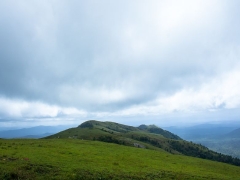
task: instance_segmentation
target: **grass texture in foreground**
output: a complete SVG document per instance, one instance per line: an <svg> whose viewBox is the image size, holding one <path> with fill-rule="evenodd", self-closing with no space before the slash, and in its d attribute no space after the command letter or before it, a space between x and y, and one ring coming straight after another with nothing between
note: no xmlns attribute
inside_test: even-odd
<svg viewBox="0 0 240 180"><path fill-rule="evenodd" d="M163 151L159 151L130 147L108 143L73 139L52 139L30 140L19 139L7 140L0 139L0 179L150 179L224 179L239 179L240 171L240 167L222 163L196 158L180 155L174 155Z"/></svg>

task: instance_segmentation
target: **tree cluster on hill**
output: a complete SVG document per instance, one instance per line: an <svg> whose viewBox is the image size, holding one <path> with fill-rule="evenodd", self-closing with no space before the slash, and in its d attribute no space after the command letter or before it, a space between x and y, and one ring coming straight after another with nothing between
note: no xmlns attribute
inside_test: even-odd
<svg viewBox="0 0 240 180"><path fill-rule="evenodd" d="M212 151L207 148L206 147L199 144L196 144L181 140L171 140L173 139L167 140L167 144L171 145L168 147L163 148L163 145L159 140L155 139L145 136L136 136L132 135L131 137L136 140L143 142L148 143L156 147L162 148L171 153L174 151L176 151L180 153L188 156L197 157L204 159L206 159L216 161L227 163L235 165L240 166L240 159L231 157L231 156L226 155Z"/></svg>
<svg viewBox="0 0 240 180"><path fill-rule="evenodd" d="M118 144L125 145L125 142L112 137L113 136L102 136L95 138L95 137L92 139L104 142L113 143Z"/></svg>
<svg viewBox="0 0 240 180"><path fill-rule="evenodd" d="M181 141L170 141L170 144L172 148L185 155L202 158L205 159L227 163L235 165L240 166L240 159L231 157L231 156L221 154L210 150L204 146L197 144L193 144L192 142L190 147L189 142Z"/></svg>

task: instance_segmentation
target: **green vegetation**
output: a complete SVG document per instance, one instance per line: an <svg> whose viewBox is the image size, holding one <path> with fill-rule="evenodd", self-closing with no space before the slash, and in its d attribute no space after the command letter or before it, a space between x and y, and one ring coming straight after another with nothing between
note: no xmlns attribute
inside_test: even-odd
<svg viewBox="0 0 240 180"><path fill-rule="evenodd" d="M0 139L0 179L60 179L148 179L210 179L239 179L240 169L239 167L227 164L181 155L172 154L165 151L159 151L133 147L101 142L75 139L43 139L35 140L19 139L6 140Z"/></svg>
<svg viewBox="0 0 240 180"><path fill-rule="evenodd" d="M137 128L146 132L158 134L160 134L166 138L180 140L182 139L178 136L168 131L162 129L154 125L148 125L150 126L143 125L141 125Z"/></svg>
<svg viewBox="0 0 240 180"><path fill-rule="evenodd" d="M15 179L19 180L24 179L73 179L71 180L88 179L153 179L235 179L239 179L240 167L229 164L239 165L239 159L234 158L211 151L205 147L200 145L185 141L171 133L153 125L148 126L144 125L137 127L128 126L111 122L87 121L76 128L72 128L42 139L35 140L27 139L16 139L8 140L0 139L0 179L8 180ZM216 162L221 161L227 163Z"/></svg>
<svg viewBox="0 0 240 180"><path fill-rule="evenodd" d="M211 160L216 161L223 162L235 165L240 165L240 159L236 158L212 151L205 147L199 144L195 144L187 141L182 140L180 137L153 125L148 126L144 125L137 127L128 126L112 122L103 122L93 120L82 123L79 127L69 129L45 138L50 139L63 139L70 138L74 139L95 140L105 142L112 143L129 146L134 146L149 149L161 151L165 151L169 152L173 154L179 154Z"/></svg>

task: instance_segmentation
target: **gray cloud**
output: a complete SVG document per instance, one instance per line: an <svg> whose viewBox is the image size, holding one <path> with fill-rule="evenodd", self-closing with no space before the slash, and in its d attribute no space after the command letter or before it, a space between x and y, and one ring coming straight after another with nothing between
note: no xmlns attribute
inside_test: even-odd
<svg viewBox="0 0 240 180"><path fill-rule="evenodd" d="M71 107L87 113L89 117L99 117L95 115L101 113L107 116L118 114L120 119L123 114L135 113L143 108L147 112L156 114L164 104L166 99L175 99L186 94L180 92L190 92L195 99L204 94L210 94L203 105L191 105L198 100L189 101L189 105L182 105L183 100L173 100L177 108L182 107L189 109L193 106L197 107L199 111L209 110L212 99L221 99L215 105L224 109L229 104L234 104L234 108L239 108L239 102L229 102L231 98L239 99L239 94L232 91L232 96L227 96L222 92L218 92L217 98L210 92L217 86L212 82L227 82L224 78L225 73L229 76L240 71L239 60L239 35L240 25L237 18L239 16L238 1L167 1L151 1L147 3L143 1L49 1L26 1L21 2L11 1L0 1L0 97L4 100L1 102L14 101L19 106L19 100L29 104L39 102L47 106L55 106L65 108ZM0 116L9 115L8 110ZM236 78L231 87L238 83ZM175 112L171 108L168 113ZM21 110L21 116L26 115Z"/></svg>

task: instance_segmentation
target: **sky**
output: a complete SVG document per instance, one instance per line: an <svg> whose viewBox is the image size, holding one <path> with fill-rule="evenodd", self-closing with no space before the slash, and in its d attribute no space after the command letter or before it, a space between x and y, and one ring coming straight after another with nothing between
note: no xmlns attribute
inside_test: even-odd
<svg viewBox="0 0 240 180"><path fill-rule="evenodd" d="M228 122L240 122L240 19L240 0L145 0L87 0L0 0L0 126L21 126L79 124L89 119L95 119L103 121L112 121L130 125L151 124L162 126L180 126L192 124Z"/></svg>

